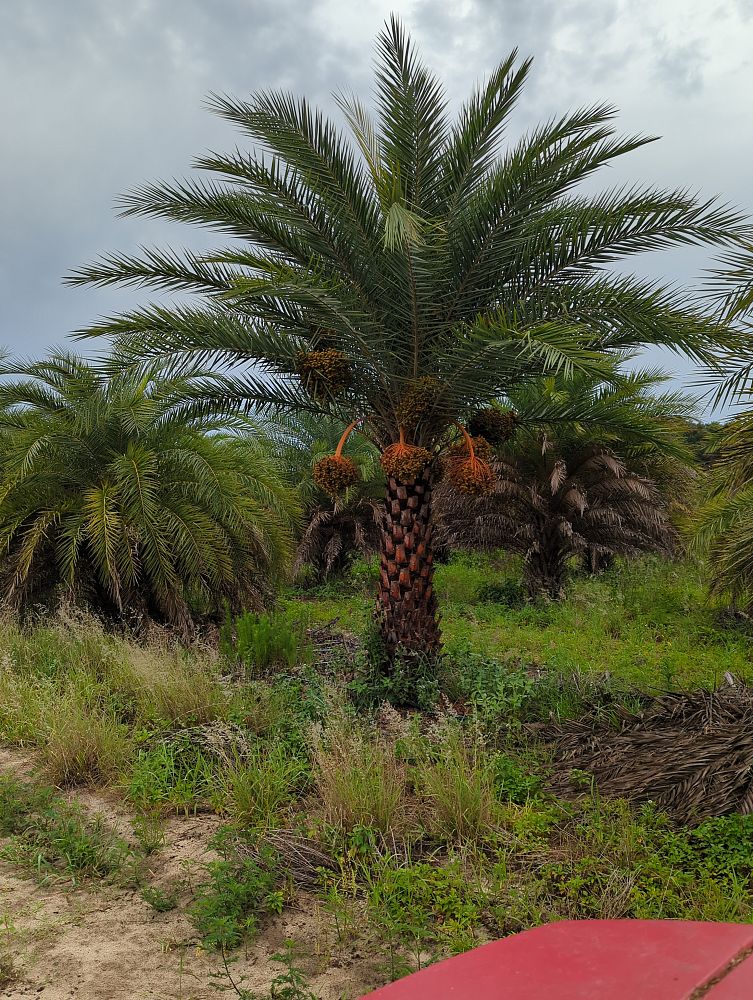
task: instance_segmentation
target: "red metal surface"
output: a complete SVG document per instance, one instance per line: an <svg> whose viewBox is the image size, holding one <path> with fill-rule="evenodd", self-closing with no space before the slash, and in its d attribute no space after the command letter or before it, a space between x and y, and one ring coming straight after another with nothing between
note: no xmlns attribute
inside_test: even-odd
<svg viewBox="0 0 753 1000"><path fill-rule="evenodd" d="M688 1000L694 990L720 976L722 980L709 988L708 1000L753 1000L753 966L745 961L731 972L728 968L735 958L753 946L753 926L691 922L626 920L622 921L565 921L538 928L490 944L437 964L368 995L370 1000L438 1000L466 998L473 1000ZM731 992L721 992L729 980ZM735 986L733 975L739 976Z"/></svg>
<svg viewBox="0 0 753 1000"><path fill-rule="evenodd" d="M719 983L712 986L707 995L707 1000L753 1000L753 957L748 956L724 975Z"/></svg>

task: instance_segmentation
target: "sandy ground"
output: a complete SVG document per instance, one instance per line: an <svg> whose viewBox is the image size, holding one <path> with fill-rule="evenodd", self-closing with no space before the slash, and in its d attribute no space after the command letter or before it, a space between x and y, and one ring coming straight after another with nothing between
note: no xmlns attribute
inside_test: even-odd
<svg viewBox="0 0 753 1000"><path fill-rule="evenodd" d="M178 908L159 914L134 891L96 884L85 887L39 885L9 863L0 860L0 945L5 954L12 953L18 973L17 981L0 993L7 1000L36 997L46 1000L157 1000L199 1000L236 995L217 991L222 963L216 954L203 951L185 911L203 863L210 859L206 844L220 823L216 816L204 815L189 818L175 817L168 822L165 847L149 859L150 883L168 888L183 883ZM357 997L385 981L381 957L364 953L354 945L338 945L330 919L312 897L301 896L281 917L271 922L247 949L233 955L232 974L246 989L267 995L271 981L283 968L270 960L289 938L300 948L299 965L305 973L311 991L322 1000ZM88 811L99 812L124 835L133 840L129 817L115 797L81 790L74 795ZM29 775L28 759L0 749L0 771Z"/></svg>

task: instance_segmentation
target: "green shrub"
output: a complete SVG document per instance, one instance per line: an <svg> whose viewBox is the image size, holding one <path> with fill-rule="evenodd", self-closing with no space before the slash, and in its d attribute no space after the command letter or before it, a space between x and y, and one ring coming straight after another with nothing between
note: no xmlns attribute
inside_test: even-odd
<svg viewBox="0 0 753 1000"><path fill-rule="evenodd" d="M436 566L434 585L440 601L445 604L457 606L473 604L480 589L488 579L490 562L489 557L482 554L458 551L451 554L448 564Z"/></svg>
<svg viewBox="0 0 753 1000"><path fill-rule="evenodd" d="M307 669L299 676L278 676L268 681L252 681L236 688L229 712L229 718L264 741L285 743L296 756L305 756L310 725L322 721L329 712L329 694L321 678L312 669Z"/></svg>
<svg viewBox="0 0 753 1000"><path fill-rule="evenodd" d="M519 608L525 606L527 598L525 589L520 581L513 579L508 579L497 583L484 583L477 592L475 600L479 603L490 603L502 605L511 608Z"/></svg>
<svg viewBox="0 0 753 1000"><path fill-rule="evenodd" d="M261 614L247 612L233 620L228 617L221 631L220 650L224 656L239 663L251 674L264 674L274 668L283 667L289 669L309 661L312 655L312 647L306 635L306 624L289 609Z"/></svg>
<svg viewBox="0 0 753 1000"><path fill-rule="evenodd" d="M710 820L694 830L671 828L666 817L649 804L636 812L624 801L603 801L593 797L585 799L572 818L557 828L557 856L541 858L526 887L542 920L600 918L685 919L741 922L753 919L753 898L750 891L753 857L751 846L752 818L732 816ZM507 889L502 891L504 909Z"/></svg>
<svg viewBox="0 0 753 1000"><path fill-rule="evenodd" d="M348 693L358 711L372 711L385 702L398 707L415 708L424 711L430 711L439 700L440 690L437 664L427 657L396 657L388 674L383 669L384 658L380 640L376 631L372 626L364 636L364 648L358 655L353 663L354 675L348 686Z"/></svg>
<svg viewBox="0 0 753 1000"><path fill-rule="evenodd" d="M375 555L368 559L361 557L352 561L348 567L347 576L348 581L355 590L370 595L372 594L380 578L380 563L379 556Z"/></svg>
<svg viewBox="0 0 753 1000"><path fill-rule="evenodd" d="M523 666L513 663L504 663L474 653L469 650L457 650L447 657L444 669L450 676L458 694L468 702L483 729L493 732L519 724L529 703L537 692L537 684L528 674Z"/></svg>
<svg viewBox="0 0 753 1000"><path fill-rule="evenodd" d="M233 832L226 829L221 831L210 844L221 854L221 859L207 865L207 879L198 888L191 912L192 918L205 946L226 950L235 948L255 934L264 915L281 913L285 900L286 873L282 867L279 856L269 847L261 847L255 856L242 856L238 853Z"/></svg>
<svg viewBox="0 0 753 1000"><path fill-rule="evenodd" d="M493 776L493 782L496 794L500 800L523 804L536 795L541 789L541 779L539 775L532 773L529 767L525 767L519 760L509 754L500 752L490 755L490 766Z"/></svg>

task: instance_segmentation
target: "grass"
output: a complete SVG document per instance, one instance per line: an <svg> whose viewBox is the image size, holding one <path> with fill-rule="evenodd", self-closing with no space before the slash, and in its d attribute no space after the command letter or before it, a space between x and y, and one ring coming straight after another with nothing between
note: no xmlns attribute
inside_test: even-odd
<svg viewBox="0 0 753 1000"><path fill-rule="evenodd" d="M435 758L423 761L417 769L416 783L424 799L427 831L441 840L481 842L496 829L500 821L501 803L495 779L494 757L465 739L457 726L445 730L445 736Z"/></svg>
<svg viewBox="0 0 753 1000"><path fill-rule="evenodd" d="M407 768L397 757L394 748L374 734L369 735L344 718L335 720L314 742L313 779L324 817L330 823L348 833L357 828L371 828L383 834L405 835L410 824L408 797Z"/></svg>
<svg viewBox="0 0 753 1000"><path fill-rule="evenodd" d="M112 878L128 869L133 855L127 844L108 828L100 816L90 817L74 804L70 804L51 788L23 782L17 779L0 776L0 834L9 838L2 852L4 858L29 870L41 879L55 876L77 881L83 878Z"/></svg>
<svg viewBox="0 0 753 1000"><path fill-rule="evenodd" d="M125 788L128 799L139 809L147 812L164 810L181 812L187 815L208 802L215 782L211 759L188 740L179 739L173 742L160 742L151 748L139 750L129 768Z"/></svg>
<svg viewBox="0 0 753 1000"><path fill-rule="evenodd" d="M443 634L447 650L456 657L471 653L505 662L518 662L562 673L602 674L606 671L623 682L645 690L716 686L727 672L753 681L750 635L735 625L725 626L719 622L719 609L709 602L703 572L692 564L648 558L637 562L617 564L600 578L574 577L568 585L568 599L560 604L544 603L514 607L479 599L490 584L503 585L517 576L515 560L459 554L449 564L436 567L436 588L440 601ZM313 595L305 602L312 620L319 622L338 618L356 632L364 629L370 620L373 601L359 588L341 589L339 593L325 592L321 598Z"/></svg>
<svg viewBox="0 0 753 1000"><path fill-rule="evenodd" d="M308 760L291 752L289 747L282 743L274 743L267 747L255 746L245 758L229 768L221 776L221 793L225 811L235 824L243 828L264 828L284 825L291 806L306 786L310 772Z"/></svg>
<svg viewBox="0 0 753 1000"><path fill-rule="evenodd" d="M102 824L69 804L55 789L7 778L0 780L0 828L6 856L41 878L115 881L131 876L136 856L158 866L169 814L215 810L225 821L201 878L175 892L166 885L140 887L145 906L162 913L186 905L205 947L228 952L257 935L292 899L318 907L335 934L332 955L347 941L365 952L385 955L384 979L491 938L561 918L613 917L753 921L753 817L729 816L689 829L674 829L659 811L601 799L587 783L578 803L558 800L546 792L547 748L537 743L527 724L593 711L608 719L618 704L636 705L636 691L715 685L726 671L752 680L753 634L744 621L725 619L707 599L696 567L649 560L615 567L599 579L572 578L567 600L558 605L521 603L511 560L461 556L436 571L447 651L440 671L427 679L423 709L411 712L379 703L390 690L373 683L366 658L318 665L300 628L336 617L351 631L365 630L371 619L372 568L357 564L349 578L312 592L287 594L278 618L289 629L278 648L267 619L252 616L242 628L243 657L233 632L220 656L207 649L179 650L162 640L143 645L108 633L93 620L73 616L24 629L9 620L0 631L0 742L32 754L45 781L60 787L101 784L122 795L135 811L131 848ZM317 872L305 867L306 843L330 861Z"/></svg>

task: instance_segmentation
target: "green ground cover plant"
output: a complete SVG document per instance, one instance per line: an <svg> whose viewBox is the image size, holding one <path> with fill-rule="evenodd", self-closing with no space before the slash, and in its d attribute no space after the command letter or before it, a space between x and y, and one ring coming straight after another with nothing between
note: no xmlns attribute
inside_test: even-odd
<svg viewBox="0 0 753 1000"><path fill-rule="evenodd" d="M220 855L219 860L211 862L206 866L206 880L198 887L191 911L193 920L205 946L222 950L231 950L255 935L264 916L281 913L287 897L286 885L287 877L279 858L272 849L261 848L257 856L242 855L238 852L235 831L230 827L222 829L212 840L212 846Z"/></svg>
<svg viewBox="0 0 753 1000"><path fill-rule="evenodd" d="M690 561L669 562L656 558L617 563L598 577L575 575L570 582L568 597L562 602L536 601L517 607L487 600L488 585L503 586L520 578L515 560L489 556L460 554L435 570L442 615L442 630L448 655L456 657L470 653L503 662L517 662L562 673L605 674L644 690L715 687L728 672L746 679L753 678L749 628L744 619L724 619L724 604L709 600L703 568ZM327 621L337 617L356 630L366 629L370 616L369 603L354 589L350 593L307 600L307 607L314 621Z"/></svg>
<svg viewBox="0 0 753 1000"><path fill-rule="evenodd" d="M101 816L90 818L77 806L66 801L51 787L32 784L0 775L0 835L9 838L2 849L2 857L28 870L41 879L62 877L75 881L85 878L111 879L125 872L130 866L133 856L128 844L107 827Z"/></svg>

